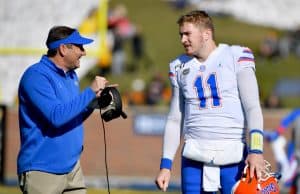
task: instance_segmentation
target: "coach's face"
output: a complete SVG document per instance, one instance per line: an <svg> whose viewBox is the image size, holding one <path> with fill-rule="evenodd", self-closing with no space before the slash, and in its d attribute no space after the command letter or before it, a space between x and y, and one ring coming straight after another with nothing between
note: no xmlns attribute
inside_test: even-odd
<svg viewBox="0 0 300 194"><path fill-rule="evenodd" d="M80 67L80 59L81 57L86 55L86 53L82 45L73 44L69 44L68 46L67 44L67 49L65 57L66 66L68 67L65 67L69 70L75 69Z"/></svg>
<svg viewBox="0 0 300 194"><path fill-rule="evenodd" d="M184 22L179 28L179 32L181 40L181 42L184 48L187 55L194 56L196 57L202 54L200 53L203 52L204 48L204 44L205 36L204 29L192 23Z"/></svg>

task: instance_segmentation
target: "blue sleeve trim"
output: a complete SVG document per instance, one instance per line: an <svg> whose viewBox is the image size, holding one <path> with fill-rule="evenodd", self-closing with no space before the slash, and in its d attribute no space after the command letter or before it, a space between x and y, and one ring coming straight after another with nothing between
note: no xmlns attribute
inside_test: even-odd
<svg viewBox="0 0 300 194"><path fill-rule="evenodd" d="M259 154L263 154L263 151L259 150L250 150L249 148L248 152L252 154L252 153Z"/></svg>
<svg viewBox="0 0 300 194"><path fill-rule="evenodd" d="M251 129L250 132L250 134L255 133L261 133L259 134L263 135L263 131L258 129Z"/></svg>
<svg viewBox="0 0 300 194"><path fill-rule="evenodd" d="M160 165L160 169L164 169L163 168L171 170L172 166L172 160L171 160L167 158L162 158L161 161Z"/></svg>

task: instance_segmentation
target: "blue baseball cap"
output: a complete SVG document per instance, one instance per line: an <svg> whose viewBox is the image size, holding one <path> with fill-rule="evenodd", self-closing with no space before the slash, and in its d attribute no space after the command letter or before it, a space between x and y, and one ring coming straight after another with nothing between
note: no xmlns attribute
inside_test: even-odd
<svg viewBox="0 0 300 194"><path fill-rule="evenodd" d="M52 42L48 45L48 49L54 49L58 48L61 44L74 44L83 45L88 44L92 42L93 42L93 40L85 37L81 36L77 30L74 31L74 32L67 37L56 41Z"/></svg>

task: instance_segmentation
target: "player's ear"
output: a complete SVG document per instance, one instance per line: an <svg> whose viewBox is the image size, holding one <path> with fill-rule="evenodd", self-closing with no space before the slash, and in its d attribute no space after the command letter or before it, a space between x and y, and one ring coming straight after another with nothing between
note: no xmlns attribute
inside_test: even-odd
<svg viewBox="0 0 300 194"><path fill-rule="evenodd" d="M207 41L211 39L212 39L212 31L209 29L204 29L203 32L203 37L205 41Z"/></svg>

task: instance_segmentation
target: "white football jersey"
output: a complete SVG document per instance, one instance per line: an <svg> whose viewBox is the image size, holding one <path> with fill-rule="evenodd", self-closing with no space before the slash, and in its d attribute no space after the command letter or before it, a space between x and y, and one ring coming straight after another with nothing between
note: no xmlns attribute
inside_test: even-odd
<svg viewBox="0 0 300 194"><path fill-rule="evenodd" d="M237 80L237 73L244 68L255 68L254 57L250 49L245 47L237 46L231 46L224 44L220 44L209 56L207 60L201 63L195 58L183 54L170 63L170 70L169 75L172 87L179 87L184 101L184 124L183 131L185 139L194 138L219 139L240 139L244 137L245 119L243 110L239 94Z"/></svg>

